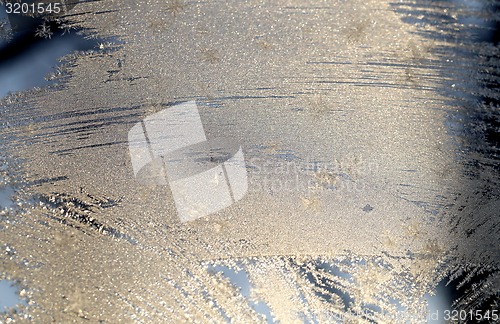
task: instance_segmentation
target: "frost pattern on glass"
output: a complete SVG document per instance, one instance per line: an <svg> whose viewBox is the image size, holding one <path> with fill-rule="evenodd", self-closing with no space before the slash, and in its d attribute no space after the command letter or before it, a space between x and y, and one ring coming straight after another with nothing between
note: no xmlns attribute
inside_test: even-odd
<svg viewBox="0 0 500 324"><path fill-rule="evenodd" d="M84 318L92 321L183 322L380 322L423 321L429 313L429 298L443 282L458 294L445 307L469 310L498 310L499 277L499 235L498 92L498 45L482 33L487 29L479 21L498 21L498 1L477 1L474 7L465 2L417 1L278 1L264 4L257 1L195 2L179 1L80 2L66 17L68 25L88 28L88 37L119 37L120 43L105 43L94 51L69 55L59 86L14 93L0 100L1 193L8 190L11 203L0 210L0 275L23 286L28 303L15 312L1 314L0 319L69 322ZM182 191L161 175L165 162L153 157L146 161L135 158L149 154L139 143L147 141L143 133L163 135L163 126L154 125L154 118L185 102L196 102L198 112L193 121L203 131L181 128L175 132L202 142L227 137L239 145L203 147L200 143L179 143L179 148L193 144L186 153L195 166L225 163L228 182L244 167L247 177L244 186L232 186L233 192L219 211L181 222L175 195ZM192 179L188 187L202 191L207 181L220 182L219 173ZM201 175L180 162L178 171ZM198 154L209 150L213 156Z"/></svg>

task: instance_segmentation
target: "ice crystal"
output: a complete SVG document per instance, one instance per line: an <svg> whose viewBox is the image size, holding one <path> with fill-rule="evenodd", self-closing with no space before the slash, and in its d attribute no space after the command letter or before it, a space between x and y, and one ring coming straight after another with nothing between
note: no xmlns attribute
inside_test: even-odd
<svg viewBox="0 0 500 324"><path fill-rule="evenodd" d="M45 21L36 29L35 34L37 37L46 38L50 39L52 37L53 33L50 26L47 21Z"/></svg>
<svg viewBox="0 0 500 324"><path fill-rule="evenodd" d="M0 275L21 281L31 304L18 312L0 314L0 320L76 321L171 322L396 323L425 321L429 311L428 300L442 283L458 297L446 307L467 310L497 308L500 289L498 139L498 45L475 42L484 28L460 17L478 17L477 7L442 1L311 1L262 2L258 1L192 2L176 1L85 1L57 19L65 33L74 27L83 27L87 37L104 37L97 51L71 54L48 78L59 78L61 86L12 94L1 100L0 143L0 185L13 191L10 205L0 211ZM222 171L192 186L209 199L217 195L209 187L228 200L227 207L206 216L199 205L188 207L194 221L180 222L174 195L187 196L186 189L177 191L172 183L216 168ZM237 201L233 160L217 160L217 154L231 156L242 148L248 191ZM195 121L196 127L157 117L187 102L195 102L196 114L180 114ZM140 172L157 177L150 184L141 183L134 172L130 134L138 136ZM168 154L153 156L174 139L187 142L194 133L199 139ZM488 10L495 1L482 0L485 21L498 21L498 13ZM46 21L35 31L38 37L51 38L50 24ZM214 140L231 138L228 149Z"/></svg>

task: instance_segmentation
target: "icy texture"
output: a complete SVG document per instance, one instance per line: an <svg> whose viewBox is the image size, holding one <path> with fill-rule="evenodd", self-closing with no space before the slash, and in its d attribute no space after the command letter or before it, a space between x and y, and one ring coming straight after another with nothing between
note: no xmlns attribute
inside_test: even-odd
<svg viewBox="0 0 500 324"><path fill-rule="evenodd" d="M498 132L498 92L485 84L498 83L498 48L462 34L460 30L476 30L456 17L475 14L474 9L442 2L328 1L262 1L195 2L173 1L89 1L78 3L66 18L68 23L88 28L90 35L119 36L123 45L103 44L100 50L71 57L66 69L71 76L55 89L32 91L2 99L0 137L12 159L20 160L22 177L16 197L19 209L4 210L0 218L1 250L0 274L17 279L29 288L29 305L20 316L46 321L68 322L79 318L108 321L231 322L243 323L273 320L284 322L370 322L393 322L426 320L425 294L431 293L442 279L458 282L464 294L454 303L459 308L494 309L499 288L499 203L498 148L487 131ZM241 200L220 212L185 223L181 223L168 185L143 185L135 177L129 153L128 134L132 127L145 118L182 102L196 101L207 138L230 137L244 149L249 191ZM483 10L486 20L498 19L494 11Z"/></svg>

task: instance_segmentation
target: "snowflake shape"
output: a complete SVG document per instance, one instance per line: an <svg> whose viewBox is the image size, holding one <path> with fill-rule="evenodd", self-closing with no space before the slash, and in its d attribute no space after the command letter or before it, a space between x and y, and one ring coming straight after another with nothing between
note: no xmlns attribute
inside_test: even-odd
<svg viewBox="0 0 500 324"><path fill-rule="evenodd" d="M46 21L39 26L35 32L35 36L45 38L51 39L53 33L51 29L49 23L48 25Z"/></svg>
<svg viewBox="0 0 500 324"><path fill-rule="evenodd" d="M186 4L181 0L172 0L164 7L164 11L166 11L172 13L174 17L175 16L180 13L186 8Z"/></svg>

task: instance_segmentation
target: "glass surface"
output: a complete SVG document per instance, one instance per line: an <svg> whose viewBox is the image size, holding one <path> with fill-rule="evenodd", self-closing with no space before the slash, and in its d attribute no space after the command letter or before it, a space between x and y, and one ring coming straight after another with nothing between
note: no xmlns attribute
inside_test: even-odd
<svg viewBox="0 0 500 324"><path fill-rule="evenodd" d="M0 1L0 281L0 300L7 300L0 321L19 320L70 322L85 319L94 322L196 322L275 323L494 322L499 319L500 151L498 0L459 1L387 0L319 1L120 1L43 2ZM17 2L20 13L11 12Z"/></svg>

